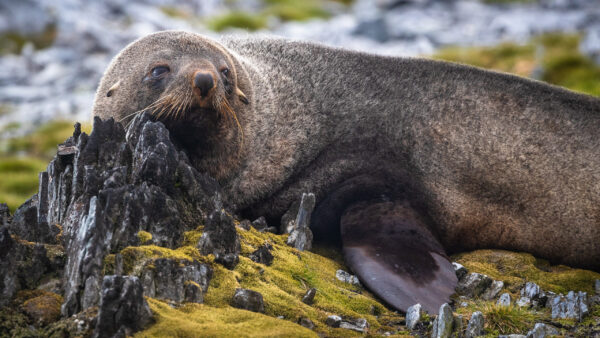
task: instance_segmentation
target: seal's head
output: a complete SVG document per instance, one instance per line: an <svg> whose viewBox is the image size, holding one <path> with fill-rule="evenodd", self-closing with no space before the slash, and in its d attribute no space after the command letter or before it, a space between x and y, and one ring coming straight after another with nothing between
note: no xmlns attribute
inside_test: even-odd
<svg viewBox="0 0 600 338"><path fill-rule="evenodd" d="M243 131L238 114L242 106L250 102L240 88L238 65L232 56L225 48L214 41L197 34L179 31L165 31L146 36L130 44L111 62L102 79L96 94L92 115L104 118L112 117L126 125L137 114L145 111L151 113L155 119L164 123L170 131L174 141L186 149L194 164L210 172L219 179L236 158L230 155L227 159L222 158L224 152L230 154L238 153L243 140Z"/></svg>

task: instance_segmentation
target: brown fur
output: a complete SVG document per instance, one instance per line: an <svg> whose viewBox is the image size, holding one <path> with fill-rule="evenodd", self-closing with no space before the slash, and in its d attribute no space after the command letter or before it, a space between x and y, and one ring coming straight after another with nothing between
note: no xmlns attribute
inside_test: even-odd
<svg viewBox="0 0 600 338"><path fill-rule="evenodd" d="M339 224L339 216L348 205L379 193L389 197L406 199L423 215L426 224L449 252L481 248L503 248L529 252L556 262L600 270L600 100L528 79L454 64L423 59L383 57L328 47L312 43L260 37L228 37L219 43L196 34L180 32L160 32L134 42L115 58L102 80L96 98L94 114L104 118L111 116L121 119L148 106L162 94L142 87L141 81L157 55L180 68L223 58L235 72L235 84L248 100L248 104L234 94L226 96L244 135L242 142L237 126L209 113L186 111L180 124L166 118L165 123L180 139L197 167L216 176L239 212L255 216L263 214L275 221L302 192L313 191L317 197L316 223L323 227ZM183 90L174 76L166 94ZM117 83L113 95L107 97L106 92Z"/></svg>

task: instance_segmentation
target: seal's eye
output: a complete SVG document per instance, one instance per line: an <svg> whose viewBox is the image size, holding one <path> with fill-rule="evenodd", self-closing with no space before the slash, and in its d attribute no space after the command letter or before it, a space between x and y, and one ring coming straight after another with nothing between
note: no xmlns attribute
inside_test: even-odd
<svg viewBox="0 0 600 338"><path fill-rule="evenodd" d="M221 72L224 76L228 76L229 72L229 69L227 68L225 68L221 70Z"/></svg>
<svg viewBox="0 0 600 338"><path fill-rule="evenodd" d="M170 70L168 66L161 65L161 66L154 67L151 72L151 76L154 78L160 77L160 76L169 72Z"/></svg>

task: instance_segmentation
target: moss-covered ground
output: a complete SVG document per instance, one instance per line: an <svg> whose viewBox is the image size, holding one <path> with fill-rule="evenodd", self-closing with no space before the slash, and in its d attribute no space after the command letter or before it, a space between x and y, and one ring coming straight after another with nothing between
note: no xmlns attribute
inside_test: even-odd
<svg viewBox="0 0 600 338"><path fill-rule="evenodd" d="M207 22L208 27L216 31L221 31L230 28L240 28L252 31L268 27L269 20L274 19L281 21L303 21L314 18L326 18L331 16L331 7L337 3L343 6L351 4L353 0L305 0L301 1L289 0L261 0L261 10L253 13L235 10L235 6L232 6L233 10L216 17L211 18Z"/></svg>
<svg viewBox="0 0 600 338"><path fill-rule="evenodd" d="M507 72L526 77L531 77L580 92L600 97L600 65L596 64L588 57L579 52L580 35L574 34L557 34L546 34L535 38L525 44L504 43L497 46L465 48L459 47L450 47L438 51L433 58L467 64L489 69Z"/></svg>
<svg viewBox="0 0 600 338"><path fill-rule="evenodd" d="M39 127L31 133L24 136L10 137L20 126L15 124L5 126L0 132L0 203L7 203L12 212L28 198L38 191L38 172L44 171L48 163L56 153L57 145L63 142L73 133L73 122L67 121L53 121ZM89 132L90 126L85 124L81 130Z"/></svg>

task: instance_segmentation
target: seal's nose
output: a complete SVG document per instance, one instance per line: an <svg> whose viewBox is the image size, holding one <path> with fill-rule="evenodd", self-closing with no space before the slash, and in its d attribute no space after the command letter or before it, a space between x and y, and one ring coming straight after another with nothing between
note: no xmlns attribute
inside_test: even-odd
<svg viewBox="0 0 600 338"><path fill-rule="evenodd" d="M194 75L194 86L199 89L202 97L205 97L214 86L213 76L209 73L201 72L196 72Z"/></svg>

